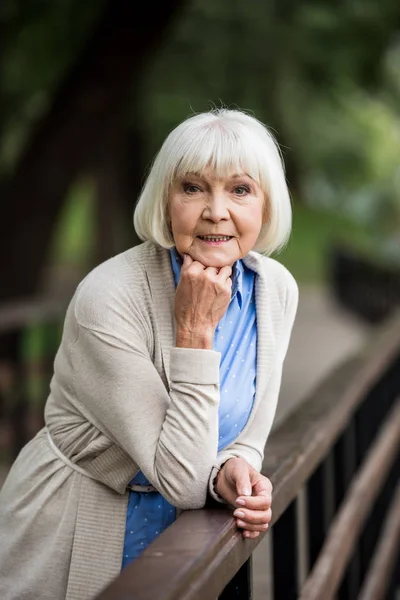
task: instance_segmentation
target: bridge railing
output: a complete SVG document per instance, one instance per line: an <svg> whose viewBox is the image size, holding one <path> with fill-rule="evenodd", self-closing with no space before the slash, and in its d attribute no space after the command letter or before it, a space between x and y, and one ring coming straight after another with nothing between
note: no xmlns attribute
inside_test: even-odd
<svg viewBox="0 0 400 600"><path fill-rule="evenodd" d="M54 357L60 341L63 322L68 301L64 298L39 298L20 300L0 305L0 459L4 470L15 457L21 448L43 425L43 409L45 400L48 394L49 384L53 371Z"/></svg>
<svg viewBox="0 0 400 600"><path fill-rule="evenodd" d="M397 314L378 328L363 350L334 370L270 437L266 449L263 471L273 482L273 522L268 533L255 540L244 540L236 529L231 509L211 505L202 510L185 512L131 565L99 596L97 600L211 600L250 599L252 584L252 553L264 536L268 536L269 551L265 554L265 579L269 590L267 598L282 600L328 600L333 597L342 600L395 600L396 573L400 572L398 555L400 535L400 495L398 484L400 473L400 315ZM52 371L52 363L59 340L66 302L40 299L0 308L0 398L2 455L6 449L11 458L42 424L43 405ZM26 334L36 327L40 330L35 342L42 348L28 351Z"/></svg>
<svg viewBox="0 0 400 600"><path fill-rule="evenodd" d="M274 483L272 528L265 535L269 536L272 550L265 555L265 578L270 580L268 597L280 600L327 600L335 598L342 600L395 600L400 532L399 450L400 446L400 315L396 315L376 332L362 351L336 368L271 436L267 444L263 472ZM185 512L161 535L99 596L97 600L211 600L250 599L252 595L251 556L263 536L255 540L244 540L236 529L230 508L208 507L202 510Z"/></svg>

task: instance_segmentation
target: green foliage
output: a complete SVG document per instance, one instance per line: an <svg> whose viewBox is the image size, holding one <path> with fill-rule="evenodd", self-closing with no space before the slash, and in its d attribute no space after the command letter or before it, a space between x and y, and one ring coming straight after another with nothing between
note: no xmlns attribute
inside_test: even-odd
<svg viewBox="0 0 400 600"><path fill-rule="evenodd" d="M339 3L322 0L188 0L153 60L144 70L141 85L132 92L135 99L131 126L140 127L147 146L140 151L146 166L168 132L189 114L223 104L248 110L270 126L280 142L287 167L289 184L295 197L322 214L329 212L334 223L336 212L365 228L375 229L381 246L390 247L389 254L397 252L394 238L400 224L400 180L398 162L400 146L400 42L400 3L396 0L345 0ZM82 4L75 0L3 0L0 8L0 181L10 174L35 123L51 104L54 92L81 51L101 12L104 2L90 0ZM92 209L85 199L93 192L73 193L72 208L66 209L64 230L74 233L59 233L54 251L58 258L62 254L74 262L91 252L79 239L93 237L89 231L79 229ZM313 218L314 213L302 212L298 218Z"/></svg>
<svg viewBox="0 0 400 600"><path fill-rule="evenodd" d="M308 126L312 140L306 157L311 175L304 180L305 195L314 206L324 206L332 210L340 210L346 214L371 226L377 227L383 232L389 232L391 227L397 228L396 213L400 219L400 180L398 174L398 158L400 154L400 121L389 106L378 97L374 97L352 87L347 93L338 99L335 106L330 102L318 99L307 114Z"/></svg>
<svg viewBox="0 0 400 600"><path fill-rule="evenodd" d="M274 257L288 268L300 283L319 283L327 278L329 254L333 244L339 241L355 245L362 250L370 246L370 236L368 230L360 224L351 219L346 218L338 214L332 214L327 211L313 209L299 203L294 204L292 235L286 248L279 254Z"/></svg>
<svg viewBox="0 0 400 600"><path fill-rule="evenodd" d="M164 43L144 70L142 84L132 92L134 100L130 127L140 128L147 145L139 151L146 166L169 131L189 114L223 104L248 110L271 127L281 145L288 171L289 184L295 197L293 233L287 248L275 258L287 266L300 282L315 283L325 279L330 244L339 237L376 257L377 253L386 260L399 260L400 254L400 41L400 0L344 0L340 3L320 0L188 0ZM103 8L104 0L0 0L0 186L11 174L37 122L50 109L55 91L79 55ZM85 269L90 266L94 243L94 190L90 182L84 179L72 183L51 247L51 262ZM60 334L33 323L25 332L23 359L30 366L26 392L33 406L47 395L48 384L36 362L48 351L52 354Z"/></svg>
<svg viewBox="0 0 400 600"><path fill-rule="evenodd" d="M386 231L388 222L398 226L400 213L398 164L399 148L399 103L393 101L396 92L400 95L400 45L396 41L400 27L400 6L397 0L373 1L350 0L337 4L319 0L299 3L294 1L220 0L216 3L193 0L186 7L162 50L145 76L141 92L145 115L149 157L157 150L165 135L177 123L188 115L222 103L251 110L275 132L282 148L292 189L302 201L318 208L335 211Z"/></svg>
<svg viewBox="0 0 400 600"><path fill-rule="evenodd" d="M104 2L96 0L89 0L83 3L76 0L2 0L0 12L0 177L10 173L35 123L50 108L53 94L82 48L99 15Z"/></svg>
<svg viewBox="0 0 400 600"><path fill-rule="evenodd" d="M53 265L67 265L71 267L80 267L84 270L85 268L90 266L91 258L94 250L95 236L95 229L94 192L93 183L89 180L81 180L71 187L62 212L58 221L58 225L54 231L50 254Z"/></svg>

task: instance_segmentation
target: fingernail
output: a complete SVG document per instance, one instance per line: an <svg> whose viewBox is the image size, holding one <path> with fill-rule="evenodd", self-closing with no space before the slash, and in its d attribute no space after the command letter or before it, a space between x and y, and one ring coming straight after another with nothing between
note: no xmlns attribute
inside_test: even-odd
<svg viewBox="0 0 400 600"><path fill-rule="evenodd" d="M239 527L244 527L246 526L245 522L244 522L240 520L239 521L238 519L237 524Z"/></svg>
<svg viewBox="0 0 400 600"><path fill-rule="evenodd" d="M236 517L240 518L244 518L245 514L244 512L239 510L235 510L233 514Z"/></svg>
<svg viewBox="0 0 400 600"><path fill-rule="evenodd" d="M245 506L246 503L244 499L239 498L237 499L236 499L235 503L242 506Z"/></svg>
<svg viewBox="0 0 400 600"><path fill-rule="evenodd" d="M183 262L185 262L187 258L187 254L183 254Z"/></svg>
<svg viewBox="0 0 400 600"><path fill-rule="evenodd" d="M242 491L241 495L246 496L250 496L251 494L251 489L247 487L246 487L242 489Z"/></svg>

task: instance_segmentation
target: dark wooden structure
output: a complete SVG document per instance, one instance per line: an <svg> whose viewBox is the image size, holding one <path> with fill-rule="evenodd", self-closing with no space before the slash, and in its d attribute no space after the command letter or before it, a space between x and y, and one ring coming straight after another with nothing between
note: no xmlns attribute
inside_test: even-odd
<svg viewBox="0 0 400 600"><path fill-rule="evenodd" d="M272 534L273 558L270 568L273 574L273 599L329 600L335 598L342 600L394 600L400 566L398 561L400 518L399 500L400 448L400 314L380 329L364 351L335 370L270 438L267 445L263 471L273 482L273 521ZM251 555L261 538L245 541L236 530L230 510L223 508L208 508L203 510L186 512L101 594L97 600L221 600L251 599ZM299 493L304 497L299 511ZM299 557L300 547L308 556Z"/></svg>
<svg viewBox="0 0 400 600"><path fill-rule="evenodd" d="M363 350L331 373L305 402L271 435L267 445L263 471L273 482L273 522L268 535L272 537L272 558L265 568L271 572L273 590L269 597L281 600L300 598L304 600L395 600L399 585L400 497L399 485L400 459L400 313L383 324ZM130 566L99 596L96 600L247 600L251 598L251 555L262 538L245 541L235 528L232 511L224 507L211 506L202 510L185 512ZM29 386L17 385L31 371L21 355L17 363L8 367L13 375L3 391L10 401L3 403L2 425L6 424L13 455L40 424L42 406L29 400ZM38 301L0 309L0 335L21 329L29 322L47 323L50 329L66 311L64 302ZM48 382L52 367L50 359L35 367Z"/></svg>
<svg viewBox="0 0 400 600"><path fill-rule="evenodd" d="M400 271L399 264L380 263L377 259L371 260L346 245L337 243L332 246L329 253L330 282L333 294L340 304L355 315L369 323L380 323L400 307Z"/></svg>

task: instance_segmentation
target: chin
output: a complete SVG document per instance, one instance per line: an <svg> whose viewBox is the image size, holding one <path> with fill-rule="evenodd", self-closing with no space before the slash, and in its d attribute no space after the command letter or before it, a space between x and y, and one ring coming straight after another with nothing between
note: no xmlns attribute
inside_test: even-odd
<svg viewBox="0 0 400 600"><path fill-rule="evenodd" d="M194 260L201 262L204 266L208 267L221 268L225 266L231 266L241 257L225 256L213 256L201 255L203 256L193 257Z"/></svg>

